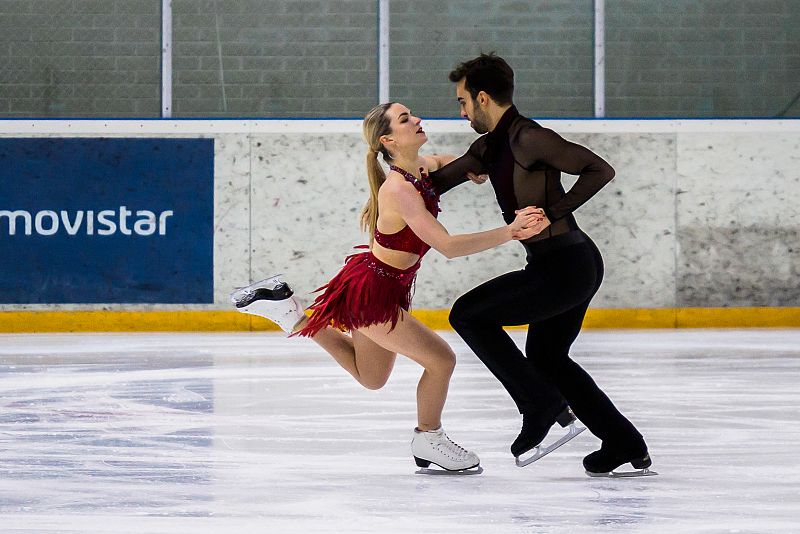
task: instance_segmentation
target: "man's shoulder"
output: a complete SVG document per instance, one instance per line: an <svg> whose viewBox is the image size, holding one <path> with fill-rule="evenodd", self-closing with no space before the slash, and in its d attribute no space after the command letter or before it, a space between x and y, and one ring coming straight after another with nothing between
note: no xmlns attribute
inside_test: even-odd
<svg viewBox="0 0 800 534"><path fill-rule="evenodd" d="M534 120L529 118L522 115L518 115L512 123L512 129L521 130L534 130L543 128L539 123Z"/></svg>
<svg viewBox="0 0 800 534"><path fill-rule="evenodd" d="M486 149L487 137L488 134L483 134L472 142L467 152L477 157L481 157Z"/></svg>
<svg viewBox="0 0 800 534"><path fill-rule="evenodd" d="M532 143L535 143L552 130L550 130L544 127L537 122L526 117L519 115L515 120L509 129L509 139L512 144L512 148L516 145L521 145L526 146Z"/></svg>

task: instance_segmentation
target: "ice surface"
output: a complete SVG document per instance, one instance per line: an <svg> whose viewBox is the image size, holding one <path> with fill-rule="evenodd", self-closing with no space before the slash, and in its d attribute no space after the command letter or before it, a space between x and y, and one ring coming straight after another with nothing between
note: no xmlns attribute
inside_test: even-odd
<svg viewBox="0 0 800 534"><path fill-rule="evenodd" d="M646 437L658 476L636 479L590 479L583 472L580 459L600 445L588 431L549 456L524 469L517 468L508 448L519 430L520 418L501 386L453 333L442 333L459 355L443 422L451 438L481 455L484 474L468 477L418 476L409 447L415 420L415 387L421 368L401 357L386 388L369 392L358 385L311 341L269 333L0 335L0 531L4 533L223 533L350 532L545 533L643 532L650 533L800 533L800 387L800 330L683 331L591 331L582 333L572 353ZM524 332L511 334L523 345Z"/></svg>

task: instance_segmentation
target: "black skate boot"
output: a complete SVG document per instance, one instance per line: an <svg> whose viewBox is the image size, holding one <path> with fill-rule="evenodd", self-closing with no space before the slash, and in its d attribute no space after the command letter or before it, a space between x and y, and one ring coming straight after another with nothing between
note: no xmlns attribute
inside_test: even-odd
<svg viewBox="0 0 800 534"><path fill-rule="evenodd" d="M522 428L519 435L511 445L511 452L516 458L529 451L538 445L543 441L552 425L548 424L542 424L538 417L527 414L523 414L523 419Z"/></svg>
<svg viewBox="0 0 800 534"><path fill-rule="evenodd" d="M640 440L632 446L623 447L611 446L604 442L599 450L589 454L582 461L587 474L591 477L631 477L657 475L657 473L648 469L652 464L645 442ZM637 471L625 472L618 472L614 470L629 462Z"/></svg>
<svg viewBox="0 0 800 534"><path fill-rule="evenodd" d="M528 414L523 414L523 425L519 435L511 446L511 452L515 456L516 466L523 467L534 462L571 440L586 428L574 425L577 420L569 407L564 405L560 412L551 420L543 424L541 418ZM568 432L563 436L553 443L545 447L540 446L551 428L556 421L562 428L567 428ZM523 460L519 457L535 448L535 453L529 458Z"/></svg>
<svg viewBox="0 0 800 534"><path fill-rule="evenodd" d="M540 444L544 439L552 426L556 421L563 429L575 422L576 418L569 407L565 405L564 406L554 420L543 424L540 417L529 414L523 414L523 423L520 433L511 446L512 455L516 457L529 451Z"/></svg>
<svg viewBox="0 0 800 534"><path fill-rule="evenodd" d="M575 423L577 419L569 406L565 406L562 410L558 415L555 420L562 428L566 428L569 425Z"/></svg>

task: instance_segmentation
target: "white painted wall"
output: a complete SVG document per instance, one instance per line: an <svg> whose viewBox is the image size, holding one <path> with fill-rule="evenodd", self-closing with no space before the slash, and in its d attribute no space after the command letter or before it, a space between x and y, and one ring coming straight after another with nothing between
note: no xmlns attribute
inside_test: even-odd
<svg viewBox="0 0 800 534"><path fill-rule="evenodd" d="M550 120L541 122L571 140L587 146L608 160L617 170L617 178L575 214L580 224L599 246L606 262L606 279L592 306L600 308L653 308L695 306L800 306L800 207L800 120L673 121L669 120ZM284 273L300 295L309 303L308 293L333 276L353 246L368 241L358 230L358 214L367 194L360 121L268 120L39 121L4 120L0 122L0 136L187 137L215 138L215 304L211 306L124 305L102 306L107 309L227 309L227 294L233 287L278 272ZM458 295L495 275L524 266L524 249L514 242L494 250L449 261L431 250L418 274L415 308L448 308ZM469 183L443 196L441 220L452 233L475 231L503 225L489 183L479 186ZM476 137L465 121L425 121L430 140L423 151L461 154ZM101 306L46 306L0 305L1 309L97 309ZM567 187L575 179L565 175Z"/></svg>

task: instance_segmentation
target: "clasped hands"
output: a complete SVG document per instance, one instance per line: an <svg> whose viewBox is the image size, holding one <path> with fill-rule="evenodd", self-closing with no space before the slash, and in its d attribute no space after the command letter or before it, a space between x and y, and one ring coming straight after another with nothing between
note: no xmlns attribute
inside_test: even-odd
<svg viewBox="0 0 800 534"><path fill-rule="evenodd" d="M531 206L515 211L516 219L509 226L512 232L512 239L519 240L527 239L540 233L548 227L551 223L542 209L535 206ZM489 177L487 174L477 174L471 171L466 174L471 181L477 184L482 184L486 182Z"/></svg>
<svg viewBox="0 0 800 534"><path fill-rule="evenodd" d="M512 233L512 239L519 240L527 239L538 234L547 228L551 223L547 217L543 209L533 206L529 206L515 211L516 215L515 219L509 226Z"/></svg>
<svg viewBox="0 0 800 534"><path fill-rule="evenodd" d="M477 174L471 171L467 171L467 176L471 181L477 184L483 184L488 180L489 176L488 174Z"/></svg>

